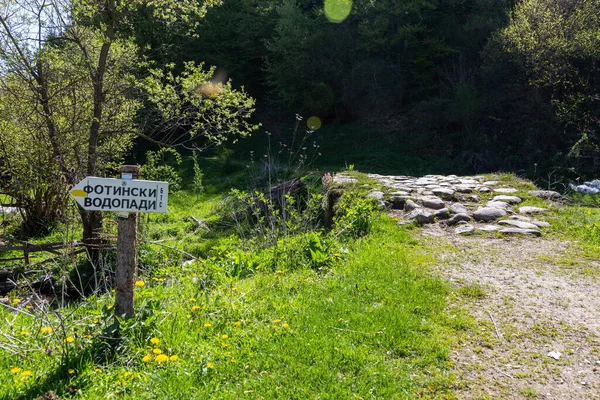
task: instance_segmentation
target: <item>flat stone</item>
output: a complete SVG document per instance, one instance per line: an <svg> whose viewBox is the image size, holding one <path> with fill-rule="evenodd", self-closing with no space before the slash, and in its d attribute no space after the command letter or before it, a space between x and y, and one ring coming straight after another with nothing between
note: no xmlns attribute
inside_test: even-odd
<svg viewBox="0 0 600 400"><path fill-rule="evenodd" d="M460 193L472 193L474 189L474 185L466 184L459 184L455 186L456 191Z"/></svg>
<svg viewBox="0 0 600 400"><path fill-rule="evenodd" d="M343 175L336 175L332 178L334 183L343 185L346 184L353 184L358 183L358 179L349 176Z"/></svg>
<svg viewBox="0 0 600 400"><path fill-rule="evenodd" d="M489 207L484 207L477 210L473 215L474 218L479 221L490 221L505 217L506 215L506 211L502 209Z"/></svg>
<svg viewBox="0 0 600 400"><path fill-rule="evenodd" d="M494 192L507 194L511 193L515 193L519 191L518 190L513 188L497 188L493 190Z"/></svg>
<svg viewBox="0 0 600 400"><path fill-rule="evenodd" d="M479 202L479 197L476 195L469 195L465 197L465 200L471 202Z"/></svg>
<svg viewBox="0 0 600 400"><path fill-rule="evenodd" d="M532 223L516 220L502 220L498 221L498 224L503 225L507 225L516 227L522 229L536 229L539 227L538 226Z"/></svg>
<svg viewBox="0 0 600 400"><path fill-rule="evenodd" d="M390 195L393 196L408 196L410 195L408 191L396 190L398 191L391 192Z"/></svg>
<svg viewBox="0 0 600 400"><path fill-rule="evenodd" d="M481 193L487 193L491 192L491 189L489 187L483 186L477 189L477 191Z"/></svg>
<svg viewBox="0 0 600 400"><path fill-rule="evenodd" d="M466 222L471 220L471 217L465 213L458 213L448 220L448 225L455 225L462 221Z"/></svg>
<svg viewBox="0 0 600 400"><path fill-rule="evenodd" d="M444 208L437 210L433 213L435 218L440 219L448 219L450 216L448 208Z"/></svg>
<svg viewBox="0 0 600 400"><path fill-rule="evenodd" d="M502 228L496 225L483 225L481 226L477 226L476 229L483 231L491 232L492 231L497 231L501 229Z"/></svg>
<svg viewBox="0 0 600 400"><path fill-rule="evenodd" d="M473 233L475 229L472 225L466 224L458 227L454 229L455 234L464 235L466 235L473 234Z"/></svg>
<svg viewBox="0 0 600 400"><path fill-rule="evenodd" d="M527 235L537 236L537 237L541 236L541 232L537 230L531 229L511 228L504 228L506 229L502 229L498 232L505 234L509 234L512 235L516 234Z"/></svg>
<svg viewBox="0 0 600 400"><path fill-rule="evenodd" d="M510 206L507 202L501 201L488 201L487 203L487 207L498 208L502 209L507 210Z"/></svg>
<svg viewBox="0 0 600 400"><path fill-rule="evenodd" d="M493 186L498 184L500 182L498 181L486 181L482 183L484 184L482 185L489 186Z"/></svg>
<svg viewBox="0 0 600 400"><path fill-rule="evenodd" d="M519 212L523 214L530 214L539 213L548 212L551 210L544 208L528 206L524 206L519 208Z"/></svg>
<svg viewBox="0 0 600 400"><path fill-rule="evenodd" d="M440 188L432 189L433 194L444 199L448 200L452 199L454 194L454 190L448 188L444 188L438 187Z"/></svg>
<svg viewBox="0 0 600 400"><path fill-rule="evenodd" d="M468 210L465 206L459 203L455 203L450 206L450 211L455 214L468 214L469 211Z"/></svg>
<svg viewBox="0 0 600 400"><path fill-rule="evenodd" d="M522 200L520 197L514 196L498 195L493 198L492 201L498 201L505 202L511 204L518 204L522 202Z"/></svg>
<svg viewBox="0 0 600 400"><path fill-rule="evenodd" d="M419 207L414 201L410 200L406 200L405 202L404 209L406 211L412 211L419 208Z"/></svg>
<svg viewBox="0 0 600 400"><path fill-rule="evenodd" d="M508 218L512 219L527 222L531 222L531 218L525 216L519 215L513 215Z"/></svg>
<svg viewBox="0 0 600 400"><path fill-rule="evenodd" d="M530 222L539 227L547 227L551 226L551 224L547 222L544 221L534 220Z"/></svg>
<svg viewBox="0 0 600 400"><path fill-rule="evenodd" d="M378 200L383 200L384 196L384 193L380 191L374 191L365 196L368 198L372 198Z"/></svg>
<svg viewBox="0 0 600 400"><path fill-rule="evenodd" d="M421 204L425 207L432 209L438 210L444 208L445 208L445 204L440 198L436 197L424 197L420 199Z"/></svg>
<svg viewBox="0 0 600 400"><path fill-rule="evenodd" d="M434 215L422 209L414 209L408 216L407 214L407 219L414 220L420 224L424 224L433 223L434 221Z"/></svg>
<svg viewBox="0 0 600 400"><path fill-rule="evenodd" d="M555 191L549 190L532 190L528 192L531 195L545 199L549 200L554 199L558 199L562 197L563 196L559 193Z"/></svg>

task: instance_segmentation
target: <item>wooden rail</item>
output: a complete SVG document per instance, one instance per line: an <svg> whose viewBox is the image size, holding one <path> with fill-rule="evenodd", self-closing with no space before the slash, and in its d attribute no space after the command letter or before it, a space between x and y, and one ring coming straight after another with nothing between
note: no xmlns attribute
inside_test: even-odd
<svg viewBox="0 0 600 400"><path fill-rule="evenodd" d="M29 265L30 259L34 257L30 253L43 252L49 252L61 256L66 255L66 254L59 252L60 249L80 247L84 246L84 244L80 242L60 242L40 244L34 244L18 240L10 239L9 242L21 243L15 246L4 246L0 247L0 253L4 251L22 251L24 256L20 257L0 258L0 263L4 262L20 260L25 260L25 265Z"/></svg>

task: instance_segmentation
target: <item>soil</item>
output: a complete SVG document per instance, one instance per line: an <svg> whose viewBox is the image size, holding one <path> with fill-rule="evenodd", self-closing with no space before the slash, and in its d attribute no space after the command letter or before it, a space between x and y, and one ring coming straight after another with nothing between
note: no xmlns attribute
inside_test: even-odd
<svg viewBox="0 0 600 400"><path fill-rule="evenodd" d="M569 256L577 244L549 238L481 236L462 236L454 234L452 230L436 224L425 226L421 232L422 238L438 248L445 248L434 270L457 288L457 295L451 307L455 310L462 308L475 319L474 327L461 337L451 357L459 385L456 389L457 398L464 399L600 399L600 283L595 275L585 271L600 270L600 262L591 260L576 264L568 263ZM552 352L561 352L558 360L547 355Z"/></svg>

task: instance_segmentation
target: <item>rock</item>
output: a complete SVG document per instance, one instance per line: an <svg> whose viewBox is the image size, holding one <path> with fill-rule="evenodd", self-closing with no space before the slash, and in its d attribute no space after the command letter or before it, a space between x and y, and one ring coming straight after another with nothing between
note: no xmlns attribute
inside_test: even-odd
<svg viewBox="0 0 600 400"><path fill-rule="evenodd" d="M434 218L433 214L421 209L415 209L409 214L407 216L408 219L417 221L420 224L425 224L432 223L434 222Z"/></svg>
<svg viewBox="0 0 600 400"><path fill-rule="evenodd" d="M469 211L468 210L465 206L459 203L455 203L450 206L450 211L455 214L468 214Z"/></svg>
<svg viewBox="0 0 600 400"><path fill-rule="evenodd" d="M475 228L472 225L466 224L458 227L454 229L455 234L466 235L471 234L473 233Z"/></svg>
<svg viewBox="0 0 600 400"><path fill-rule="evenodd" d="M390 193L390 196L409 196L409 192L407 191L398 190Z"/></svg>
<svg viewBox="0 0 600 400"><path fill-rule="evenodd" d="M503 210L507 210L510 206L508 203L501 201L488 201L487 203L487 207L503 209Z"/></svg>
<svg viewBox="0 0 600 400"><path fill-rule="evenodd" d="M494 192L507 194L511 193L515 193L519 191L518 190L513 188L497 188L493 190Z"/></svg>
<svg viewBox="0 0 600 400"><path fill-rule="evenodd" d="M519 208L519 212L523 214L528 214L541 213L550 211L549 209L537 207L528 206L524 206Z"/></svg>
<svg viewBox="0 0 600 400"><path fill-rule="evenodd" d="M500 201L505 202L511 204L518 204L522 202L522 200L520 197L514 196L498 195L493 198L492 201Z"/></svg>
<svg viewBox="0 0 600 400"><path fill-rule="evenodd" d="M481 226L477 226L476 229L483 231L488 231L488 232L492 231L496 231L501 229L501 227L494 225L483 225Z"/></svg>
<svg viewBox="0 0 600 400"><path fill-rule="evenodd" d="M556 360L558 360L560 359L562 355L561 352L557 351L552 351L547 354L547 356Z"/></svg>
<svg viewBox="0 0 600 400"><path fill-rule="evenodd" d="M380 191L374 191L365 196L368 198L372 198L378 200L383 200L384 196L384 193Z"/></svg>
<svg viewBox="0 0 600 400"><path fill-rule="evenodd" d="M445 208L445 204L442 200L437 197L424 197L420 199L422 205L425 207L432 209L438 210L444 208Z"/></svg>
<svg viewBox="0 0 600 400"><path fill-rule="evenodd" d="M477 191L481 193L487 193L491 192L491 189L485 186L483 186L477 189Z"/></svg>
<svg viewBox="0 0 600 400"><path fill-rule="evenodd" d="M462 193L472 193L473 189L474 189L473 185L467 184L459 184L455 186L456 191Z"/></svg>
<svg viewBox="0 0 600 400"><path fill-rule="evenodd" d="M534 224L539 227L547 227L551 226L551 224L547 222L544 221L534 220L530 222L533 224Z"/></svg>
<svg viewBox="0 0 600 400"><path fill-rule="evenodd" d="M432 189L433 194L444 199L449 200L453 198L454 194L454 190L447 188L435 188L437 189Z"/></svg>
<svg viewBox="0 0 600 400"><path fill-rule="evenodd" d="M506 215L506 211L502 209L489 207L484 207L477 210L473 215L474 218L479 221L490 221L505 217Z"/></svg>
<svg viewBox="0 0 600 400"><path fill-rule="evenodd" d="M482 185L489 186L493 186L498 184L500 182L498 181L486 181L482 183L484 184Z"/></svg>
<svg viewBox="0 0 600 400"><path fill-rule="evenodd" d="M406 201L408 200L408 196L392 196L390 199L392 209L395 209L400 210L404 209Z"/></svg>
<svg viewBox="0 0 600 400"><path fill-rule="evenodd" d="M412 211L419 208L419 207L414 201L410 200L406 200L405 203L404 207L404 211Z"/></svg>
<svg viewBox="0 0 600 400"><path fill-rule="evenodd" d="M380 209L390 209L392 204L390 202L383 200L378 200L378 205Z"/></svg>
<svg viewBox="0 0 600 400"><path fill-rule="evenodd" d="M549 190L532 190L528 192L531 195L542 198L547 200L558 199L562 197L561 194L555 191Z"/></svg>
<svg viewBox="0 0 600 400"><path fill-rule="evenodd" d="M465 200L471 202L479 202L479 197L476 195L469 195L465 197Z"/></svg>
<svg viewBox="0 0 600 400"><path fill-rule="evenodd" d="M333 182L336 184L344 185L345 184L353 184L358 183L358 179L349 176L343 175L335 175L333 178Z"/></svg>
<svg viewBox="0 0 600 400"><path fill-rule="evenodd" d="M433 213L435 218L440 219L447 219L450 217L449 212L450 211L446 208L443 208L438 210Z"/></svg>
<svg viewBox="0 0 600 400"><path fill-rule="evenodd" d="M538 227L537 225L528 222L516 220L502 220L498 221L498 224L503 225L507 225L512 226L523 229L537 229Z"/></svg>
<svg viewBox="0 0 600 400"><path fill-rule="evenodd" d="M526 222L530 222L531 220L531 218L519 215L513 215L508 218L512 219Z"/></svg>
<svg viewBox="0 0 600 400"><path fill-rule="evenodd" d="M0 298L0 304L7 305L11 304L10 303L10 300L7 298Z"/></svg>
<svg viewBox="0 0 600 400"><path fill-rule="evenodd" d="M531 229L511 228L504 228L506 229L502 229L498 232L505 234L519 234L526 235L541 236L541 232L537 230Z"/></svg>
<svg viewBox="0 0 600 400"><path fill-rule="evenodd" d="M458 213L448 220L448 225L455 225L462 221L470 221L471 219L471 217L465 213Z"/></svg>

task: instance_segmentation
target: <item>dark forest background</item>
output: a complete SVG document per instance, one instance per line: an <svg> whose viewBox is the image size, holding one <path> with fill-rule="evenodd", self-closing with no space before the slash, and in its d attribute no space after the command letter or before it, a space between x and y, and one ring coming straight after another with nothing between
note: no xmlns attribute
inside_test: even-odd
<svg viewBox="0 0 600 400"><path fill-rule="evenodd" d="M167 30L154 25L138 24L136 37L145 47L145 56L161 65L194 60L217 66L239 87L243 86L257 101L256 119L269 131L285 135L287 125L295 123L294 115L319 116L325 129L343 131L345 127L355 132L352 140L362 144L361 130L381 133L376 141L384 141L383 147L410 153L417 152L425 158L442 158L465 170L480 172L492 170L520 170L530 175L544 171L552 171L566 177L592 176L600 172L599 131L600 2L583 0L355 0L349 17L338 23L330 22L323 11L323 0L235 0L211 10L201 22L195 38L172 27ZM345 140L332 134L332 140Z"/></svg>

